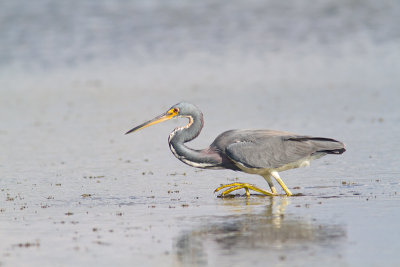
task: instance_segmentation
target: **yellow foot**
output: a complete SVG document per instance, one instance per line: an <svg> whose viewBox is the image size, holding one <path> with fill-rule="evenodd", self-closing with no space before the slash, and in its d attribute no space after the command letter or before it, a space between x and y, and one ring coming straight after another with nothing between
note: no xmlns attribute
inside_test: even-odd
<svg viewBox="0 0 400 267"><path fill-rule="evenodd" d="M269 196L275 196L278 194L266 191L255 186L247 183L240 183L236 182L231 184L223 185L217 188L215 191L216 192L224 188L229 188L227 189L221 193L222 198L223 197L232 192L236 190L243 189L247 190L246 191L246 196L249 197L250 195L249 189L263 194Z"/></svg>

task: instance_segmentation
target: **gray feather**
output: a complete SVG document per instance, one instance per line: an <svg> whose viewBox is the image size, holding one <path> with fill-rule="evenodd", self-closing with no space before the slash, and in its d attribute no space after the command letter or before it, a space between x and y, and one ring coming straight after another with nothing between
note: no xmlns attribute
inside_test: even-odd
<svg viewBox="0 0 400 267"><path fill-rule="evenodd" d="M219 135L211 146L224 152L231 159L242 164L246 167L253 168L277 168L317 154L342 153L345 151L344 144L333 139L295 135L291 133L285 132L265 130L232 130Z"/></svg>

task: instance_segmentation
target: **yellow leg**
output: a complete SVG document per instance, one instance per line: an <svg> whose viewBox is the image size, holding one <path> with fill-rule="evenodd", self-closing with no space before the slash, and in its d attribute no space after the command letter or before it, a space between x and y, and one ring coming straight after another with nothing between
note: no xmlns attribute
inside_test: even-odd
<svg viewBox="0 0 400 267"><path fill-rule="evenodd" d="M277 191L272 181L270 174L266 174L268 175L263 175L264 178L267 182L270 187L271 191L273 194L277 194Z"/></svg>
<svg viewBox="0 0 400 267"><path fill-rule="evenodd" d="M215 191L216 192L224 188L229 188L220 194L222 195L220 196L224 196L236 190L243 189L247 190L246 191L246 196L249 197L250 195L249 190L252 190L263 194L269 196L275 196L276 194L277 193L272 193L265 190L259 188L253 185L246 183L240 183L236 182L231 184L223 185L217 188Z"/></svg>
<svg viewBox="0 0 400 267"><path fill-rule="evenodd" d="M247 199L249 196L250 198L250 193L248 188L245 188L246 194Z"/></svg>
<svg viewBox="0 0 400 267"><path fill-rule="evenodd" d="M272 172L271 173L271 174L281 186L286 193L287 196L289 196L293 195L286 185L285 185L283 181L280 177L278 173L279 172L274 171Z"/></svg>

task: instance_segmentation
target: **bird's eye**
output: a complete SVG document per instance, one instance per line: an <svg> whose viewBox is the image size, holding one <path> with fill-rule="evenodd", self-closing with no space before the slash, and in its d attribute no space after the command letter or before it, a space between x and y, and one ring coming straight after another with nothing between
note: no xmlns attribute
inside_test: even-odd
<svg viewBox="0 0 400 267"><path fill-rule="evenodd" d="M173 111L174 113L178 113L179 111L179 109L178 108L174 108Z"/></svg>

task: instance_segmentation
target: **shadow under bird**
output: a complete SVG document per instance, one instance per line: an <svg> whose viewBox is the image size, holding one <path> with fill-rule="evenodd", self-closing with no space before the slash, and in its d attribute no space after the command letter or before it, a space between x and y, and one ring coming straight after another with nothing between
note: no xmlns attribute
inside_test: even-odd
<svg viewBox="0 0 400 267"><path fill-rule="evenodd" d="M177 117L189 118L189 123L185 126L179 127L170 133L168 140L169 146L173 154L181 161L193 167L207 169L227 169L261 175L267 182L271 190L270 192L247 183L232 183L218 187L215 192L224 189L220 196L224 196L238 189L245 189L247 197L251 190L270 196L278 196L272 177L278 182L288 196L292 196L291 192L279 176L279 172L309 165L311 160L319 158L328 154L342 154L345 150L345 145L341 142L330 138L314 137L294 134L287 132L271 130L230 130L220 134L208 148L197 150L188 147L184 144L194 139L199 135L204 124L203 114L194 104L182 102L173 106L165 113L130 130L126 134L131 133L144 128Z"/></svg>

